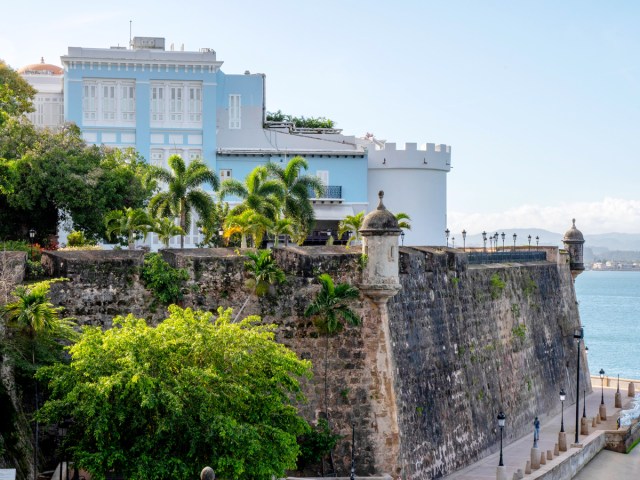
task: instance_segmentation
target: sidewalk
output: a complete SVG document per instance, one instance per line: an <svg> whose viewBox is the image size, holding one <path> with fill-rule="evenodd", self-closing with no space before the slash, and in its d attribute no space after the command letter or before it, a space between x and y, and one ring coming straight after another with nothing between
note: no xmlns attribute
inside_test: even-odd
<svg viewBox="0 0 640 480"><path fill-rule="evenodd" d="M614 397L617 389L617 379L611 379L609 387L605 378L604 395L604 401L607 413L607 420L592 428L591 419L598 414L601 401L601 382L599 377L592 376L593 392L586 397L586 413L588 420L589 436L579 435L580 442L589 441L595 430L616 430L618 414L621 409L614 408L615 401ZM505 442L503 448L503 461L506 468L506 479L511 480L515 472L520 468L524 473L527 460L531 460L531 451L533 444L533 418L531 418L531 433L518 440ZM565 401L564 416L564 425L566 434L568 451L561 452L540 469L533 470L531 474L525 474L524 478L535 479L542 473L570 458L577 450L570 448L575 439L575 404L569 405ZM484 458L464 469L445 477L449 480L495 480L497 468L499 461L499 452ZM561 414L554 417L545 419L540 429L540 438L537 446L541 452L554 451L554 447L558 440L558 434L560 430ZM632 398L627 396L628 382L620 379L620 390L622 398L622 409L628 408ZM636 393L640 393L640 381L635 381ZM579 414L582 418L583 405L581 400ZM509 428L508 417L505 430ZM499 436L496 441L499 442Z"/></svg>

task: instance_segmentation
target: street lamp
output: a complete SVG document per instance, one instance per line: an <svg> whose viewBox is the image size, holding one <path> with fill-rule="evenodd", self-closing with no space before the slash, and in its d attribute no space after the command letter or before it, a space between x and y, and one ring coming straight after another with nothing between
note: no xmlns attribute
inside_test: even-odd
<svg viewBox="0 0 640 480"><path fill-rule="evenodd" d="M447 243L447 247L449 246L448 239L449 239L450 231L448 228L445 230L445 234Z"/></svg>
<svg viewBox="0 0 640 480"><path fill-rule="evenodd" d="M575 438L575 444L579 443L579 403L580 375L580 349L581 341L584 336L584 331L583 327L579 327L574 330L574 335L573 335L577 342L577 362L576 385L576 412L575 417L576 421Z"/></svg>
<svg viewBox="0 0 640 480"><path fill-rule="evenodd" d="M31 228L29 231L30 245L31 255L31 259L33 262L33 243L36 232L35 229Z"/></svg>
<svg viewBox="0 0 640 480"><path fill-rule="evenodd" d="M452 248L455 248L455 237L452 237Z"/></svg>
<svg viewBox="0 0 640 480"><path fill-rule="evenodd" d="M351 456L351 463L350 480L355 480L355 458L354 454L355 436L355 423L352 423L352 435Z"/></svg>
<svg viewBox="0 0 640 480"><path fill-rule="evenodd" d="M506 235L503 231L501 235L502 239L502 243L503 247L502 251L504 252L505 250L504 245L505 247L505 239Z"/></svg>
<svg viewBox="0 0 640 480"><path fill-rule="evenodd" d="M499 234L496 232L494 235L494 251L497 252L498 250L498 240Z"/></svg>
<svg viewBox="0 0 640 480"><path fill-rule="evenodd" d="M528 250L530 253L531 245L531 240L532 238L530 234L528 236Z"/></svg>
<svg viewBox="0 0 640 480"><path fill-rule="evenodd" d="M534 237L536 238L536 250L538 250L539 242L539 236Z"/></svg>
<svg viewBox="0 0 640 480"><path fill-rule="evenodd" d="M560 395L559 393L562 407L561 414L561 428L560 432L564 432L564 423L563 418L564 406L564 402L566 397L566 393L563 388L562 390L561 388Z"/></svg>
<svg viewBox="0 0 640 480"><path fill-rule="evenodd" d="M485 253L486 253L486 248L487 236L486 231L484 231L482 232L483 244L484 244L483 248Z"/></svg>
<svg viewBox="0 0 640 480"><path fill-rule="evenodd" d="M603 392L604 380L605 372L602 368L599 373L601 380L601 405L604 405L604 399Z"/></svg>
<svg viewBox="0 0 640 480"><path fill-rule="evenodd" d="M500 450L499 466L504 466L503 459L503 431L505 424L506 420L506 416L503 411L500 411L500 412L497 417L498 423L498 427L499 425L501 435Z"/></svg>
<svg viewBox="0 0 640 480"><path fill-rule="evenodd" d="M466 251L466 237L467 233L466 230L463 229L462 233L463 241L463 251Z"/></svg>
<svg viewBox="0 0 640 480"><path fill-rule="evenodd" d="M515 232L513 235L514 251L516 250L516 243L517 235Z"/></svg>
<svg viewBox="0 0 640 480"><path fill-rule="evenodd" d="M404 241L405 233L403 230L400 235L401 239L401 246L405 245L404 244Z"/></svg>

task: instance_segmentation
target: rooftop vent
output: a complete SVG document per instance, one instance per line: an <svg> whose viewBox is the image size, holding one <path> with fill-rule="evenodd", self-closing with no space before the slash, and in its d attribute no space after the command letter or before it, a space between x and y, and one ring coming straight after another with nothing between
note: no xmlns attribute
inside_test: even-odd
<svg viewBox="0 0 640 480"><path fill-rule="evenodd" d="M133 46L134 50L143 49L150 49L165 50L165 38L161 37L133 37Z"/></svg>

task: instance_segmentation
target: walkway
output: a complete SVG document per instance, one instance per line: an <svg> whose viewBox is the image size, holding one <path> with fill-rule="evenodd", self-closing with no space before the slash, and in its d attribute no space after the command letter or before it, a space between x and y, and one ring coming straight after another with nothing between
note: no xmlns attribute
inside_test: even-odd
<svg viewBox="0 0 640 480"><path fill-rule="evenodd" d="M503 450L503 457L508 480L512 480L514 473L520 468L524 473L526 462L530 459L533 442L533 424L530 434L518 440L505 443ZM499 452L484 458L464 469L445 477L449 480L495 480L497 467L499 462ZM575 404L568 406L565 402L564 419L568 451L562 452L533 473L523 477L527 479L535 479L543 472L568 459L575 450L570 448L575 439ZM540 451L554 450L554 446L558 441L558 433L560 429L561 415L550 418L540 416L541 424L539 446ZM605 380L604 399L607 410L607 420L593 428L589 422L589 432L592 433L596 430L615 430L619 409L614 409L614 397L617 385L615 379L611 379L611 385L607 388ZM601 395L600 378L592 377L593 392L587 396L586 415L590 419L597 414L601 401ZM623 409L628 407L632 399L627 396L627 382L620 380L620 387ZM584 480L611 478L640 478L636 476L613 476L594 473L595 476L578 477ZM636 382L636 393L640 392L640 383ZM601 453L624 456L613 452L603 452ZM581 435L580 441L589 439ZM580 416L582 416L582 401L580 407ZM636 463L635 468L634 473L639 468ZM505 428L509 426L507 417L507 424ZM609 455L604 455L605 460Z"/></svg>

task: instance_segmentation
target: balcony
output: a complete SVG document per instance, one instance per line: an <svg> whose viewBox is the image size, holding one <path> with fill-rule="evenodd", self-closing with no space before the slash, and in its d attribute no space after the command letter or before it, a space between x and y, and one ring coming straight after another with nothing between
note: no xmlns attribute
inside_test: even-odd
<svg viewBox="0 0 640 480"><path fill-rule="evenodd" d="M323 187L324 191L320 196L316 196L315 192L311 188L309 191L309 196L313 201L317 201L322 202L328 201L332 203L335 202L342 202L342 186L329 185Z"/></svg>

